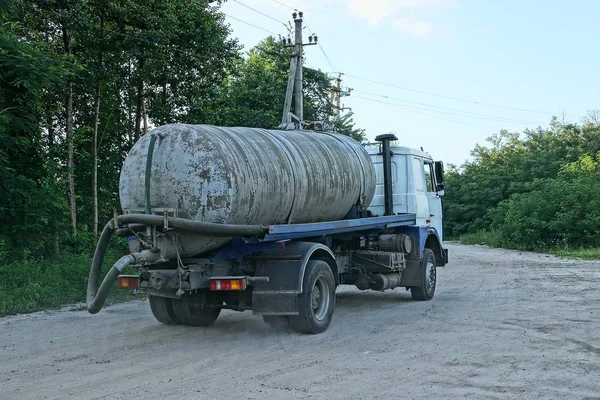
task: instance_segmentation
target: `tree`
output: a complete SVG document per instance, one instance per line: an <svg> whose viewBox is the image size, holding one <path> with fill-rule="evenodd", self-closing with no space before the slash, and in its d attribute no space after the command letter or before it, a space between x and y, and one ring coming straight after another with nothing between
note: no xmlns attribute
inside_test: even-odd
<svg viewBox="0 0 600 400"><path fill-rule="evenodd" d="M547 129L527 130L521 134L502 131L488 139L488 146L476 146L472 153L473 160L464 164L459 168L453 167L446 173L445 219L447 232L451 237L483 230L497 232L504 246L533 249L557 245L592 245L596 231L592 229L597 214L586 206L575 204L578 197L589 204L596 204L599 174L600 127L589 120L582 126L560 122L553 117ZM580 235L581 232L588 232L589 237Z"/></svg>
<svg viewBox="0 0 600 400"><path fill-rule="evenodd" d="M144 2L137 0L33 0L29 1L11 0L7 9L2 11L2 84L0 116L1 123L0 166L3 187L13 194L4 197L1 212L16 217L0 234L0 243L12 242L9 233L26 225L17 216L27 219L31 225L40 229L38 238L46 227L57 254L59 239L76 247L78 240L85 241L85 231L96 232L98 221L110 218L113 208L118 208L118 183L123 157L137 138L146 131L145 125L169 122L207 122L208 111L219 95L219 83L232 73L239 60L239 45L232 37L216 2L172 0ZM62 224L65 219L70 221L70 232L80 231L75 242ZM20 115L14 105L16 101L27 103L27 113ZM25 198L29 201L28 218L21 204ZM45 186L46 196L32 195ZM34 243L30 246L22 241L21 247L37 248ZM78 213L91 218L77 218ZM28 79L25 85L18 79Z"/></svg>
<svg viewBox="0 0 600 400"><path fill-rule="evenodd" d="M0 68L3 72L0 76L0 193L0 218L3 222L0 226L0 238L4 238L7 251L17 257L24 255L33 250L43 254L46 250L47 237L51 237L50 229L63 213L60 191L56 190L52 168L47 161L40 122L44 117L44 88L61 81L68 73L61 60L54 56L44 45L36 46L21 40L22 26L16 23L5 23L0 26Z"/></svg>
<svg viewBox="0 0 600 400"><path fill-rule="evenodd" d="M351 112L338 117L334 117L332 120L333 129L335 132L344 134L350 137L359 142L362 142L366 140L365 130L360 128L356 128L353 119L353 113Z"/></svg>
<svg viewBox="0 0 600 400"><path fill-rule="evenodd" d="M270 36L249 51L247 59L243 61L239 67L239 72L231 74L222 86L219 103L213 110L211 116L211 123L227 126L242 126L268 128L272 129L280 124L283 112L284 98L288 79L290 59L292 55L292 49L284 47L281 42ZM303 74L304 116L306 121L327 121L332 113L332 107L327 98L331 85L325 73L312 69L305 69Z"/></svg>

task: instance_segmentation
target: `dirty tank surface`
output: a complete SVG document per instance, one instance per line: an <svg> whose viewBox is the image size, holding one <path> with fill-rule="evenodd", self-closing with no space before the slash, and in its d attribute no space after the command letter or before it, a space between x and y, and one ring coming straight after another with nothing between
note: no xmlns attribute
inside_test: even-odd
<svg viewBox="0 0 600 400"><path fill-rule="evenodd" d="M409 293L399 289L382 293L340 287L333 322L327 331L321 335L272 334L259 317L225 310L214 326L207 329L162 325L154 320L144 300L109 307L93 317L84 311L51 312L0 318L0 399L124 399L128 400L233 399L428 399L535 399L598 399L600 395L600 289L600 266L598 262L559 259L545 255L449 244L451 260L447 268L439 270L439 284L432 302L412 302Z"/></svg>
<svg viewBox="0 0 600 400"><path fill-rule="evenodd" d="M286 131L251 128L228 128L202 125L171 124L156 128L140 139L129 152L122 169L119 188L121 207L127 212L145 212L145 196L146 162L152 136L156 136L150 174L150 204L153 210L162 209L177 210L178 217L213 223L261 225L317 222L343 219L356 204L368 207L373 197L376 183L375 172L367 152L361 145L344 135L303 131ZM187 242L196 243L192 249L188 243L188 255L213 249L227 242L227 238L208 238L196 237Z"/></svg>

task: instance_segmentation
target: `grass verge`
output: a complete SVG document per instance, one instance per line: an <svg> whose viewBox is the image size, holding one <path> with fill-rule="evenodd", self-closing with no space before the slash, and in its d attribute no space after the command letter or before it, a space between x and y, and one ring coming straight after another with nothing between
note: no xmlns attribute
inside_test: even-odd
<svg viewBox="0 0 600 400"><path fill-rule="evenodd" d="M486 245L491 247L502 248L500 247L512 248L504 245L499 234L495 232L485 231L481 231L474 233L461 235L457 240L462 244L471 245ZM538 250L538 252L547 253L566 258L577 258L591 260L600 260L600 248L582 248L554 247L556 248L542 249Z"/></svg>
<svg viewBox="0 0 600 400"><path fill-rule="evenodd" d="M559 248L555 249L551 249L548 253L562 257L573 258L577 258L589 260L600 260L600 248L582 248L578 249L564 248Z"/></svg>
<svg viewBox="0 0 600 400"><path fill-rule="evenodd" d="M469 245L487 245L491 247L501 247L501 240L500 235L494 232L484 231L480 231L475 233L461 235L458 239L461 243Z"/></svg>
<svg viewBox="0 0 600 400"><path fill-rule="evenodd" d="M74 255L68 254L53 260L41 260L37 261L29 260L0 265L0 317L8 315L33 312L48 309L56 309L69 304L84 302L87 288L87 280L91 263L91 255L85 254ZM113 288L106 304L112 304L138 298L130 290ZM121 255L114 251L106 254L103 271L104 275L111 266Z"/></svg>

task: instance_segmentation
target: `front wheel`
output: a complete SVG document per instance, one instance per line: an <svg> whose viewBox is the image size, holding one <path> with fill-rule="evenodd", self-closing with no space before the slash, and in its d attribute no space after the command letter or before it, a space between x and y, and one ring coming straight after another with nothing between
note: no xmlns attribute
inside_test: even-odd
<svg viewBox="0 0 600 400"><path fill-rule="evenodd" d="M426 247L423 252L423 257L419 268L420 280L419 286L414 286L410 287L412 297L414 300L427 301L432 299L436 288L437 276L435 256L432 250Z"/></svg>
<svg viewBox="0 0 600 400"><path fill-rule="evenodd" d="M335 280L329 264L324 261L318 260L310 260L307 265L304 275L303 284L303 292L298 297L298 315L293 315L288 317L290 325L295 331L303 333L315 334L323 332L327 329L332 319L335 303Z"/></svg>

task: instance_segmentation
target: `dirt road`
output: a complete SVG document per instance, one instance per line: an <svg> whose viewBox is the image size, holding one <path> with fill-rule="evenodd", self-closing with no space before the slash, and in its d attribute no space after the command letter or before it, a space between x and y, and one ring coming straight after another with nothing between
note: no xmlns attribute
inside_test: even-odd
<svg viewBox="0 0 600 400"><path fill-rule="evenodd" d="M212 399L253 398L257 399L470 398L600 398L600 263L558 259L551 256L450 244L451 264L440 271L436 297L430 302L412 302L409 293L401 289L380 293L344 288L339 290L334 320L327 333L314 336L270 333L260 318L247 313L224 312L215 325L209 328L172 327L159 324L152 318L147 303L139 301L106 308L97 315L71 311L41 313L0 319L0 399Z"/></svg>

